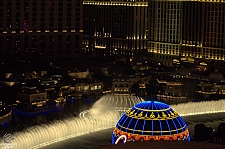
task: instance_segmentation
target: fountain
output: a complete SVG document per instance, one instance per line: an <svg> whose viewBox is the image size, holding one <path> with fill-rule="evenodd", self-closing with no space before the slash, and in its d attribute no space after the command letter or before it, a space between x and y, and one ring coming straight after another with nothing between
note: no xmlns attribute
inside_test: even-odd
<svg viewBox="0 0 225 149"><path fill-rule="evenodd" d="M127 109L140 102L144 101L145 100L141 98L136 96L126 95L121 95L107 94L102 97L97 101L94 103L90 111L89 112L90 115L94 115L99 114L95 112L102 112L110 109L124 112ZM98 109L100 110L95 110Z"/></svg>
<svg viewBox="0 0 225 149"><path fill-rule="evenodd" d="M140 102L140 98L133 96L115 96L115 100L112 94L107 96L103 96L99 101L97 101L89 111L83 112L83 116L77 117L73 117L67 118L63 120L58 120L51 123L37 126L34 126L20 132L16 132L12 134L14 138L11 142L14 145L13 148L18 149L22 149L27 148L34 149L43 147L58 142L68 139L86 134L92 132L94 132L114 127L121 115L118 109L121 109L121 107L125 110L126 108L131 107L138 102ZM201 114L210 113L225 112L225 100L221 100L217 101L195 102L174 105L170 106L175 110L182 116ZM0 146L0 148L5 148L4 143L4 138L0 143L4 144Z"/></svg>
<svg viewBox="0 0 225 149"><path fill-rule="evenodd" d="M20 132L17 132L13 134L14 139L9 142L14 144L13 148L18 149L22 149L26 148L35 149L43 147L51 144L71 138L86 134L92 132L99 131L105 129L111 128L116 123L120 116L119 112L113 111L107 111L101 115L99 115L95 117L84 117L86 118L73 117L62 120L55 121L49 124L45 124L28 128L27 129ZM5 143L3 139L1 143Z"/></svg>
<svg viewBox="0 0 225 149"><path fill-rule="evenodd" d="M210 101L194 102L184 103L176 105L171 105L171 107L177 111L180 115L181 116L185 116L196 115L203 114L216 113L225 112L225 100L220 100L216 101Z"/></svg>

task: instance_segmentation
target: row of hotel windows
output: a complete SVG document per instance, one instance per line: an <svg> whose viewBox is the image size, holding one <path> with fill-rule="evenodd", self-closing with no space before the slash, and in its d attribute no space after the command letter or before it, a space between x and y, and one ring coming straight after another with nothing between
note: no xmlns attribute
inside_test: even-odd
<svg viewBox="0 0 225 149"><path fill-rule="evenodd" d="M158 6L156 7L160 8L164 8L166 7L168 9L174 9L172 10L177 9L178 11L181 7L181 5L185 5L185 3L182 4L182 2L169 2L161 1L163 2L155 1L151 1L153 2L149 2L149 5L151 8L155 8L155 5L153 5L157 3ZM225 5L222 3L205 3L205 9L208 10L212 11L212 10L214 11L218 11L225 10ZM208 0L211 1L218 1L216 0ZM160 10L157 11L160 12ZM205 0L201 0L203 1Z"/></svg>
<svg viewBox="0 0 225 149"><path fill-rule="evenodd" d="M0 55L1 53L0 57L3 57L7 55L13 55L20 56L33 55L37 54L42 55L52 55L56 54L63 55L61 54L69 55L73 53L73 54L76 53L74 54L79 54L79 50L71 51L73 50L35 50L37 49L28 50L26 49L22 51L22 50L11 51L10 49L7 49L7 51L3 52L0 47Z"/></svg>
<svg viewBox="0 0 225 149"><path fill-rule="evenodd" d="M205 3L205 9L207 10L214 11L218 11L225 10L225 6L224 3Z"/></svg>
<svg viewBox="0 0 225 149"><path fill-rule="evenodd" d="M159 53L166 54L179 55L179 46L177 45L161 44L157 44L157 48L155 51L154 47L154 43L150 43L149 46L149 47L148 51L150 52Z"/></svg>
<svg viewBox="0 0 225 149"><path fill-rule="evenodd" d="M165 3L166 2L155 1L151 2L148 3L156 3L157 2L158 6L161 7L165 6L167 3L167 7L171 9L175 9L179 8L179 7L181 4L181 2L177 2L173 1L175 2L170 1Z"/></svg>
<svg viewBox="0 0 225 149"><path fill-rule="evenodd" d="M199 58L207 58L220 60L224 60L225 56L225 50L221 49L217 49L203 48L190 47L177 45L159 44L157 44L157 48L155 52L154 47L154 43L150 43L149 46L149 52L151 52L163 54L170 54L177 55L181 54L183 56L191 56Z"/></svg>
<svg viewBox="0 0 225 149"><path fill-rule="evenodd" d="M158 34L157 41L161 41L174 43L178 43L179 41L177 40L179 39L174 36L169 36L169 37L165 35L167 34L160 34L159 36Z"/></svg>
<svg viewBox="0 0 225 149"><path fill-rule="evenodd" d="M168 28L175 28L177 25L178 24L180 23L180 19L178 18L170 19L172 18L157 18L158 24L158 28L163 28L161 27Z"/></svg>
<svg viewBox="0 0 225 149"><path fill-rule="evenodd" d="M38 31L37 28L32 28L30 31L28 28L24 28L23 30L23 34L25 32L31 32L29 31L34 32L74 32L71 27L67 26L69 27L66 27L66 29L61 28L57 28L57 30L54 29L56 28L49 28L47 31L46 28L40 28ZM7 28L7 31L6 32L9 33L21 33L21 30L18 28L14 29L16 30L14 32L11 28ZM2 33L6 31L3 31L3 29L1 25L0 26L0 33ZM79 27L75 27L75 31L77 32L81 31L78 29L80 29Z"/></svg>
<svg viewBox="0 0 225 149"><path fill-rule="evenodd" d="M129 90L129 88L115 88L114 91L117 92L128 92Z"/></svg>
<svg viewBox="0 0 225 149"><path fill-rule="evenodd" d="M83 91L94 90L98 90L102 89L102 86L100 85L88 86L90 85L83 85L83 84L80 86L76 86L75 89L77 91Z"/></svg>
<svg viewBox="0 0 225 149"><path fill-rule="evenodd" d="M206 26L205 25L206 31L206 33L216 33L218 30L218 33L220 33L224 34L225 32L224 33L225 30L224 25L225 27L224 23L221 23L221 24L213 26L208 26L210 25Z"/></svg>
<svg viewBox="0 0 225 149"><path fill-rule="evenodd" d="M225 58L223 55L212 56L212 53L211 56L202 56L202 55L198 53L197 55L197 53L193 54L189 52L184 52L180 55L183 56L189 56L197 58L204 58L209 59L220 60L224 60ZM155 55L154 57L153 53L149 53L148 56L163 59L171 59L171 60L175 58L170 55L172 54L167 55L169 56L163 55L161 55L163 53L159 53L160 55ZM224 62L217 62L216 65L221 65L222 67L223 63ZM225 62L224 65L225 67Z"/></svg>
<svg viewBox="0 0 225 149"><path fill-rule="evenodd" d="M101 46L106 47L107 45L111 47L111 48L115 47L113 48L129 49L135 49L140 48L141 50L141 47L146 48L144 47L145 45L145 41L143 40L139 40L141 41L134 40L120 39L110 38L110 40L107 40L107 38L102 38L100 37L96 38L94 37L92 38L95 42L92 43L96 45L97 46ZM92 37L85 37L84 41L86 45L92 44L87 41L91 40L91 38Z"/></svg>
<svg viewBox="0 0 225 149"><path fill-rule="evenodd" d="M54 16L57 16L57 18L61 16L62 17L66 16L67 17L71 17L72 15L76 17L80 17L80 11L75 12L74 14L71 12L66 11L66 13L64 12L65 13L61 12L51 13L39 12L41 14L40 17L40 21L45 21L45 17L50 19L48 20L50 21L54 21ZM36 18L32 18L33 17L37 17L38 12L34 12L33 12L31 16L29 13L29 12L20 13L16 13L15 17L12 12L7 12L7 21L10 22L15 18L18 20L20 20L20 17L25 16L23 17L27 17L30 16L32 19L32 21L36 21ZM5 13L1 11L0 10L0 16L1 18L6 16L2 15ZM60 21L62 20L57 20Z"/></svg>
<svg viewBox="0 0 225 149"><path fill-rule="evenodd" d="M71 37L72 39L71 35L57 35L57 39L56 36L50 35L41 35L39 36L31 35L29 36L15 36L15 41L16 41L20 42L18 41L23 40L27 42L32 39L32 40L36 39L35 40L40 38L41 40L42 41L43 41L48 38L50 39L48 40L53 40L54 42L54 39L62 40L64 37L64 40L69 41L71 41ZM0 39L0 43L2 43L4 38L7 38L5 39L9 42L11 42L13 38L12 36L8 36L2 37L1 35ZM80 37L79 35L75 35L75 41L79 41Z"/></svg>
<svg viewBox="0 0 225 149"><path fill-rule="evenodd" d="M224 34L221 34L217 33L219 34L213 33L207 33L209 34L205 34L205 36L203 44L205 46L221 47L225 47L225 44L224 39L225 41L224 37Z"/></svg>
<svg viewBox="0 0 225 149"><path fill-rule="evenodd" d="M170 16L174 16L171 18L177 18L178 16L178 19L181 15L181 10L179 9L175 10L177 9L171 9L165 8L167 9L163 8L165 9L161 8L161 10L159 7L158 12L158 18L168 18ZM166 14L170 14L171 15L166 15Z"/></svg>
<svg viewBox="0 0 225 149"><path fill-rule="evenodd" d="M56 49L54 48L58 49L62 49L66 48L67 49L71 49L71 43L68 42L66 45L66 47L62 47L64 46L60 43L56 45L58 46L56 48L53 43L45 44L40 44L40 48L43 49ZM27 43L23 44L23 46L26 52L28 50L29 52L29 44L25 44ZM14 49L19 50L20 50L22 49L22 45L20 44L16 44L15 46L17 47ZM12 46L11 45L7 45L7 46L3 46L6 48L7 47L8 52L9 51L13 50L12 49ZM36 49L37 47L37 45L36 44L32 44L31 47L31 49ZM75 50L79 50L79 43L77 43L75 44L76 48ZM2 47L3 45L0 44ZM2 49L1 47L0 50Z"/></svg>
<svg viewBox="0 0 225 149"><path fill-rule="evenodd" d="M55 37L51 35L49 36L42 35L40 36L25 36L20 38L20 36L17 36L13 38L10 36L5 37L5 39L2 37L0 37L0 45L4 45L4 47L6 47L10 49L15 46L17 50L21 50L19 49L22 48L28 49L29 47L33 49L35 49L37 48L37 44L40 43L40 45L39 45L41 49L56 49L54 48L62 49L66 48L71 50L72 46L71 44L75 44L76 49L78 49L80 48L80 44L79 39L80 39L79 35L75 35L74 39L72 39L76 41L75 42L73 41L72 43L71 35L67 35L66 37L61 35L59 35L56 37ZM4 40L6 40L6 43L4 43ZM39 42L36 41L41 41ZM66 44L63 44L64 43Z"/></svg>
<svg viewBox="0 0 225 149"><path fill-rule="evenodd" d="M225 12L224 11L225 9L221 11L210 11L207 13L205 13L209 15L205 15L205 18L212 19L214 19L214 17L217 17L223 19L223 20L225 19L220 17L221 16L223 16ZM215 19L215 20L216 20L217 19ZM219 17L218 17L218 16L219 16Z"/></svg>
<svg viewBox="0 0 225 149"><path fill-rule="evenodd" d="M39 12L41 15L42 17L45 13L48 14L51 16L55 16L53 15L59 13L57 14L62 15L64 10L63 7L59 7L58 9L58 13L57 11L51 12L47 12L47 11L45 12L45 8L43 8L41 7L40 11L41 12L37 11L37 7L31 7L33 8L29 8L31 9L33 13L32 12L32 16L37 16L37 12ZM7 16L9 17L13 15L15 13L16 16L18 17L22 15L22 14L27 15L29 12L28 13L29 9L27 6L26 8L22 8L25 10L23 11L25 12L21 13L21 8L16 8L15 11L12 11L12 8L7 8ZM72 7L67 7L65 12L68 12L64 14L68 14L69 17L72 14L70 13L72 9L70 8ZM0 7L0 11L2 17L3 14L3 7ZM80 10L80 8L78 7L77 6L75 10L76 12L77 14ZM76 5L80 6L78 4Z"/></svg>
<svg viewBox="0 0 225 149"><path fill-rule="evenodd" d="M9 7L7 9L7 16L9 16L10 14L10 16L15 13L16 16L20 16L22 14L21 11L24 10L23 14L24 13L26 15L28 13L29 9L30 8L30 11L31 9L33 13L32 14L33 16L37 16L37 12L41 13L41 15L44 15L42 14L47 13L51 15L52 16L57 13L57 11L51 12L53 11L44 11L46 10L45 7L41 7L39 11L37 8L38 7L31 7L26 7L22 9L20 7L16 7L16 9L12 11L12 9L13 8ZM58 13L62 14L61 13L65 10L68 10L65 12L70 12L72 11L71 7L64 8L62 7L58 7ZM75 12L79 12L80 11L80 7L76 7L75 10ZM3 7L0 7L0 12L3 13ZM77 6L79 6L79 3L76 3Z"/></svg>
<svg viewBox="0 0 225 149"><path fill-rule="evenodd" d="M216 41L214 38L207 38L203 45L205 46L216 47L221 47L221 48L225 46L225 43L223 43L223 40L221 40L217 42Z"/></svg>
<svg viewBox="0 0 225 149"><path fill-rule="evenodd" d="M37 6L38 2L34 2L38 0L33 0L33 2L27 2L29 1L21 2L20 0L16 0L16 6L20 6L22 2L23 6L29 6L29 3L33 5L31 6ZM41 0L41 6L47 6L45 5L50 6L54 6L55 3L54 4L54 0L52 0L49 2L45 0ZM63 0L57 0L58 2L58 3L56 2L59 6L63 6L63 4L66 4L68 6L72 5L71 4L71 1L73 0L67 0L67 3L64 1L63 3ZM7 6L12 6L12 1L8 0L7 1ZM3 0L1 0L0 3L1 6L3 6ZM80 1L75 1L78 2Z"/></svg>
<svg viewBox="0 0 225 149"><path fill-rule="evenodd" d="M41 15L39 16L43 17L41 19L41 21L44 21L44 17L43 16L48 15L52 17L56 16L59 17L57 16L62 16L64 15L68 17L68 16L72 16L72 13L67 11L69 10L67 9L66 13L61 12L51 13L40 12ZM13 17L19 17L23 16L28 17L29 15L29 13L27 12L23 12L25 13L15 13L17 14ZM7 17L12 17L13 15L13 13L11 12L7 12ZM31 16L33 17L37 17L37 15L38 17L37 12L33 12ZM78 17L80 16L80 12L79 11L75 13L75 16ZM4 13L0 11L0 17L4 17L3 16ZM10 18L9 18L10 20L7 19L7 21L9 21L12 19ZM54 21L53 19L55 18L51 18L52 21Z"/></svg>

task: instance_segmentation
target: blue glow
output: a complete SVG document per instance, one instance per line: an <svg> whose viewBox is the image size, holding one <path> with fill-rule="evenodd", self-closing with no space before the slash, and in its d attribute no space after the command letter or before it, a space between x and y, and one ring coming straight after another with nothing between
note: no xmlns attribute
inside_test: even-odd
<svg viewBox="0 0 225 149"><path fill-rule="evenodd" d="M152 128L153 132L152 130L152 135L154 135L153 131L154 133L154 121L152 121Z"/></svg>
<svg viewBox="0 0 225 149"><path fill-rule="evenodd" d="M162 135L162 129L161 122L162 121L158 120L160 124L160 135ZM157 108L156 106L156 110L160 110ZM159 112L156 113L159 114Z"/></svg>
<svg viewBox="0 0 225 149"><path fill-rule="evenodd" d="M179 118L182 123L185 127L183 129L184 131L187 127L186 124L182 118L182 117L179 116Z"/></svg>
<svg viewBox="0 0 225 149"><path fill-rule="evenodd" d="M117 124L121 122L121 120L122 122L124 118L128 118L126 117L126 113L124 113L121 117L117 123Z"/></svg>
<svg viewBox="0 0 225 149"><path fill-rule="evenodd" d="M133 119L133 117L129 122L128 127L127 125L126 131L127 131Z"/></svg>
<svg viewBox="0 0 225 149"><path fill-rule="evenodd" d="M112 135L112 144L116 143L115 142L115 137L113 133Z"/></svg>
<svg viewBox="0 0 225 149"><path fill-rule="evenodd" d="M126 120L130 117L125 116L127 115L125 113L124 116L125 114L124 118L126 118L123 122L122 126L124 126L124 123L128 121ZM122 129L121 127L120 130ZM122 122L122 121L121 120L121 122ZM117 124L118 126L118 123ZM127 132L127 129L126 130Z"/></svg>
<svg viewBox="0 0 225 149"><path fill-rule="evenodd" d="M146 109L149 109L151 105L151 104L144 103L148 108ZM144 121L144 125L142 130L144 130L142 133L142 136L145 130L144 128L145 128L145 119ZM148 114L148 112L145 113Z"/></svg>
<svg viewBox="0 0 225 149"><path fill-rule="evenodd" d="M184 121L169 105L156 101L147 101L145 102L141 102L133 106L128 113L124 113L118 121L116 125L117 128L122 131L130 133L135 134L150 136L162 136L178 134L183 132L186 131L187 127ZM142 112L142 116L138 115ZM145 119L146 115L148 117Z"/></svg>
<svg viewBox="0 0 225 149"><path fill-rule="evenodd" d="M191 141L190 134L188 137L188 141L190 142Z"/></svg>
<svg viewBox="0 0 225 149"><path fill-rule="evenodd" d="M176 124L175 124L173 119L171 119L175 128L175 129L178 135L178 128L177 128ZM166 111L167 114L169 114L169 111ZM178 119L178 118L177 117L177 119Z"/></svg>
<svg viewBox="0 0 225 149"><path fill-rule="evenodd" d="M144 122L142 130L144 131L142 131L142 135L144 135L145 127L145 120Z"/></svg>
<svg viewBox="0 0 225 149"><path fill-rule="evenodd" d="M85 102L93 102L95 100L89 99L85 99Z"/></svg>
<svg viewBox="0 0 225 149"><path fill-rule="evenodd" d="M174 122L173 118L172 121L176 130L177 134L179 133L178 130L178 129L175 123Z"/></svg>
<svg viewBox="0 0 225 149"><path fill-rule="evenodd" d="M180 128L182 128L182 126L180 122L180 118L179 120L180 117L176 118L178 119L174 119L179 123ZM181 120L181 122L182 122L182 121ZM183 129L182 130L183 132Z"/></svg>
<svg viewBox="0 0 225 149"><path fill-rule="evenodd" d="M146 102L141 102L135 105L135 107L140 108L142 109L146 104L149 105L150 104L151 105L155 105L155 106L160 108L158 109L165 109L169 108L169 105L166 104L161 102L155 101L144 101ZM151 110L157 110L155 108L151 108Z"/></svg>
<svg viewBox="0 0 225 149"><path fill-rule="evenodd" d="M136 126L137 126L139 120L137 120L134 127L133 133L135 133L134 130L136 130ZM137 113L138 113L138 112L137 111ZM142 129L142 131L143 131L143 130Z"/></svg>
<svg viewBox="0 0 225 149"><path fill-rule="evenodd" d="M8 122L4 122L4 126L7 126L8 124Z"/></svg>
<svg viewBox="0 0 225 149"><path fill-rule="evenodd" d="M166 119L166 121L168 128L168 129L170 133L170 136L172 134L171 131L168 121Z"/></svg>
<svg viewBox="0 0 225 149"><path fill-rule="evenodd" d="M45 111L34 112L32 113L27 112L14 109L15 110L13 110L16 115L22 115L34 117L38 115L43 115L51 113L56 111L57 110L59 109L57 108L53 108L55 109L49 109Z"/></svg>

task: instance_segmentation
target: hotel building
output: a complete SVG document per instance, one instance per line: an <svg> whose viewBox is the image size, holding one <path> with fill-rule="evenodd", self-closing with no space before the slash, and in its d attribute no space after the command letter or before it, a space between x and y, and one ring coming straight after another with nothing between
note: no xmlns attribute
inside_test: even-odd
<svg viewBox="0 0 225 149"><path fill-rule="evenodd" d="M148 18L149 22L148 29L149 29L147 45L148 55L151 60L155 61L160 62L166 65L172 66L174 59L179 63L181 63L178 61L185 57L191 57L196 59L191 63L195 63L195 65L203 64L207 66L209 70L213 70L217 69L221 71L225 72L225 61L224 63L225 55L225 4L223 0L181 1L170 0L166 1L158 1L149 1L148 8Z"/></svg>
<svg viewBox="0 0 225 149"><path fill-rule="evenodd" d="M6 0L0 0L0 57L11 55L17 57L28 57L36 54L43 56L71 56L76 55L80 53L82 48L83 23L83 16L82 18L83 10L83 3L79 0Z"/></svg>
<svg viewBox="0 0 225 149"><path fill-rule="evenodd" d="M87 0L83 0L84 7L84 48L88 51L92 51L101 56L124 55L128 55L132 57L136 54L138 54L141 50L146 49L147 25L147 14L148 2L144 0L145 1L132 0L122 1L114 0L116 1Z"/></svg>
<svg viewBox="0 0 225 149"><path fill-rule="evenodd" d="M118 1L84 0L84 48L88 51L93 51L99 55L104 56L109 55L129 55L132 57L145 57L152 61L160 62L171 67L174 61L178 64L188 59L192 59L189 62L200 68L202 64L209 70L214 70L225 71L224 53L225 45L224 31L225 27L225 3L221 0L184 1L172 0L163 1L159 0L139 1ZM147 48L147 54L144 52Z"/></svg>

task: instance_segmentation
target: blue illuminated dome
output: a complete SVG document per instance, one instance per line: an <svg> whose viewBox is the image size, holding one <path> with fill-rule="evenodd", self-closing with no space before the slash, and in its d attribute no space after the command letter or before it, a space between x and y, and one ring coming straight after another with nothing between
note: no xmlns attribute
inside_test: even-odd
<svg viewBox="0 0 225 149"><path fill-rule="evenodd" d="M113 145L115 142L120 136L125 135L128 142L129 141L135 141L140 140L144 141L155 140L188 140L189 138L189 134L187 126L183 119L179 116L177 112L174 110L168 105L167 104L156 101L144 101L146 102L141 102L129 109L123 114L116 125L115 130L114 128L112 141Z"/></svg>

